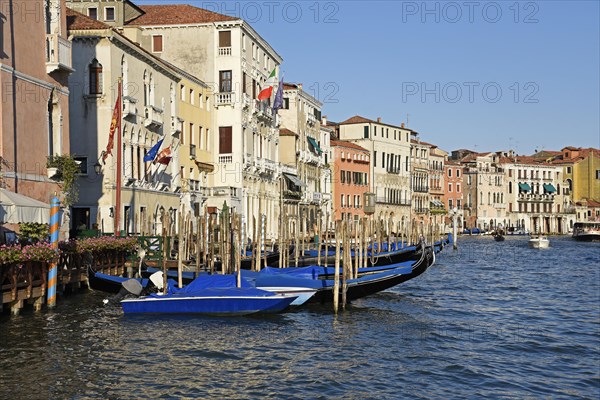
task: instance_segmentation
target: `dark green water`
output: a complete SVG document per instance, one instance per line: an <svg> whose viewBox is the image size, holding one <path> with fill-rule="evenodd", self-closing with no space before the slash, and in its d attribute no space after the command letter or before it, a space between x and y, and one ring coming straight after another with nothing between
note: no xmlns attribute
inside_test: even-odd
<svg viewBox="0 0 600 400"><path fill-rule="evenodd" d="M316 306L276 316L247 318L166 317L124 317L120 309L103 307L104 294L89 292L61 298L55 311L25 312L19 316L0 315L0 399L29 399L248 398L342 398L346 399L385 398L600 398L600 244L575 242L568 238L551 238L550 250L529 250L525 238L512 237L498 244L490 237L460 238L458 252L446 248L436 264L421 277L385 292L353 303L349 310L335 317L329 307Z"/></svg>

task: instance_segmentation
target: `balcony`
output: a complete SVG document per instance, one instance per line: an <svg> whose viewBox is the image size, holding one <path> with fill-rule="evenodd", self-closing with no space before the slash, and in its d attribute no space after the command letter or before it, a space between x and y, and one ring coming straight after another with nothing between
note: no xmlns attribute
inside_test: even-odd
<svg viewBox="0 0 600 400"><path fill-rule="evenodd" d="M219 47L218 52L220 57L221 56L231 56L232 52L232 48L230 47Z"/></svg>
<svg viewBox="0 0 600 400"><path fill-rule="evenodd" d="M415 187L412 189L414 192L423 193L428 193L429 191L429 187L427 186L417 186L419 187Z"/></svg>
<svg viewBox="0 0 600 400"><path fill-rule="evenodd" d="M277 173L277 163L271 160L263 158L262 158L258 160L258 169L259 173L264 174L269 174L269 175Z"/></svg>
<svg viewBox="0 0 600 400"><path fill-rule="evenodd" d="M255 108L254 112L259 120L270 123L273 119L273 115L271 107L269 106L267 102L263 102L256 100L255 103Z"/></svg>
<svg viewBox="0 0 600 400"><path fill-rule="evenodd" d="M562 214L576 214L576 208L573 206L566 206L568 207L564 207L560 212Z"/></svg>
<svg viewBox="0 0 600 400"><path fill-rule="evenodd" d="M247 93L243 93L242 96L242 106L244 110L249 110L251 106L252 102L250 97Z"/></svg>
<svg viewBox="0 0 600 400"><path fill-rule="evenodd" d="M233 161L233 155L231 154L220 154L218 158L218 162L221 164L231 164Z"/></svg>
<svg viewBox="0 0 600 400"><path fill-rule="evenodd" d="M400 168L395 166L387 166L386 169L387 173L395 174L399 174L400 172Z"/></svg>
<svg viewBox="0 0 600 400"><path fill-rule="evenodd" d="M307 116L307 122L309 126L313 126L315 125L317 121L315 115L311 113L308 113Z"/></svg>
<svg viewBox="0 0 600 400"><path fill-rule="evenodd" d="M123 116L124 118L131 117L135 117L137 114L136 106L137 100L134 98L127 96L123 96Z"/></svg>
<svg viewBox="0 0 600 400"><path fill-rule="evenodd" d="M217 197L226 197L237 198L237 189L233 187L216 187L212 188L212 196Z"/></svg>
<svg viewBox="0 0 600 400"><path fill-rule="evenodd" d="M163 110L157 107L153 106L146 106L144 114L146 119L144 121L144 125L148 128L158 128L162 127L164 123L163 118Z"/></svg>
<svg viewBox="0 0 600 400"><path fill-rule="evenodd" d="M46 34L46 70L48 74L53 72L60 71L69 73L73 72L71 51L72 47L71 42L57 34Z"/></svg>
<svg viewBox="0 0 600 400"><path fill-rule="evenodd" d="M554 200L554 194L541 194L523 193L519 193L518 200L518 201L523 202L553 202Z"/></svg>
<svg viewBox="0 0 600 400"><path fill-rule="evenodd" d="M218 106L233 105L235 101L235 93L231 92L221 92L215 94L215 102L216 106Z"/></svg>
<svg viewBox="0 0 600 400"><path fill-rule="evenodd" d="M384 196L381 196L376 198L376 202L379 204L399 205L400 206L410 206L411 204L411 200L404 199L400 200L393 201L392 199L389 199Z"/></svg>
<svg viewBox="0 0 600 400"><path fill-rule="evenodd" d="M189 147L189 156L191 160L195 160L196 158L196 145L192 144L190 144Z"/></svg>
<svg viewBox="0 0 600 400"><path fill-rule="evenodd" d="M182 133L183 129L183 119L173 116L171 118L171 133L174 137Z"/></svg>

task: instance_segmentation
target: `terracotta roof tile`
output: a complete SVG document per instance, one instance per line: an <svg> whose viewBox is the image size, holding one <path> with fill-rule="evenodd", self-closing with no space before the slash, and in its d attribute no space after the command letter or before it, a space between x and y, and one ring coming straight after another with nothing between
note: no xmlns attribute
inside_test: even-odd
<svg viewBox="0 0 600 400"><path fill-rule="evenodd" d="M349 124L364 123L376 123L378 122L363 117L358 115L356 115L344 121L339 123L341 125Z"/></svg>
<svg viewBox="0 0 600 400"><path fill-rule="evenodd" d="M139 8L143 10L144 14L126 24L139 26L144 25L174 25L193 24L208 23L239 20L239 18L232 17L189 5L185 4L170 4L166 5L140 5Z"/></svg>
<svg viewBox="0 0 600 400"><path fill-rule="evenodd" d="M100 21L91 18L83 14L68 8L66 9L67 25L67 30L99 30L112 28L110 26Z"/></svg>
<svg viewBox="0 0 600 400"><path fill-rule="evenodd" d="M366 149L354 143L347 141L330 140L330 146L333 147L345 147L363 151L368 152L368 149Z"/></svg>
<svg viewBox="0 0 600 400"><path fill-rule="evenodd" d="M284 90L294 90L298 89L298 86L296 84L288 83L284 83Z"/></svg>

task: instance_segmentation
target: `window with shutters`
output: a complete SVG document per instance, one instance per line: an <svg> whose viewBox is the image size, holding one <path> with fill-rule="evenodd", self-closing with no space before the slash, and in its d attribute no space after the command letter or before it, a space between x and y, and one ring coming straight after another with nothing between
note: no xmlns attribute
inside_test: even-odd
<svg viewBox="0 0 600 400"><path fill-rule="evenodd" d="M232 154L232 127L219 127L219 154Z"/></svg>
<svg viewBox="0 0 600 400"><path fill-rule="evenodd" d="M220 31L219 34L219 47L231 47L231 31Z"/></svg>
<svg viewBox="0 0 600 400"><path fill-rule="evenodd" d="M364 138L369 138L369 127L370 126L366 125L364 127Z"/></svg>
<svg viewBox="0 0 600 400"><path fill-rule="evenodd" d="M283 109L289 109L289 98L284 98L283 101Z"/></svg>
<svg viewBox="0 0 600 400"><path fill-rule="evenodd" d="M103 83L103 69L102 65L95 58L89 66L89 94L94 95L98 95L103 93L102 89Z"/></svg>
<svg viewBox="0 0 600 400"><path fill-rule="evenodd" d="M163 50L163 36L161 35L153 35L153 52L162 52Z"/></svg>

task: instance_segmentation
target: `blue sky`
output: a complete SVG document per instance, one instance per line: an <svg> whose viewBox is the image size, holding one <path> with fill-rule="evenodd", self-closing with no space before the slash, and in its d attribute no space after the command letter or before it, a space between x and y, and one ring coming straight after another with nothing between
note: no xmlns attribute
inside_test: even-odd
<svg viewBox="0 0 600 400"><path fill-rule="evenodd" d="M246 19L276 50L284 59L281 70L287 81L303 83L305 90L324 102L323 113L331 120L340 121L357 114L395 124L408 121L408 126L420 133L423 140L433 143L448 151L460 148L489 151L513 148L520 154L530 154L536 149L559 149L567 145L600 148L600 1L533 1L518 2L458 1L454 2L418 1L184 1L145 1L136 4L186 3Z"/></svg>

